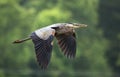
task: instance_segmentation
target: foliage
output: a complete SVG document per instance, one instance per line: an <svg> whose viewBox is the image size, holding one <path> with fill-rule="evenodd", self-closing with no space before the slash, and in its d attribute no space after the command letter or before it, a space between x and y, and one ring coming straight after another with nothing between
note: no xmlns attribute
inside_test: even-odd
<svg viewBox="0 0 120 77"><path fill-rule="evenodd" d="M118 51L120 48L118 42L120 38L119 26L113 28L113 23L111 19L115 19L114 24L117 25L119 24L118 20L120 20L120 16L118 10L119 4L117 4L117 1L110 1L110 4L107 0L101 1L103 0L49 0L1 0L0 3L0 36L1 34L0 41L0 50L1 48L0 54L1 58L0 59L0 77L22 77L20 76L27 77L37 77L41 76L50 77L59 77L63 76L74 77L78 76L78 77L82 76L83 77L112 77L112 74L116 72L116 70L118 74L120 70L115 69L119 68L120 62L119 51ZM53 51L51 61L49 65L47 70L43 71L41 70L37 64L35 56L34 49L33 45L31 41L25 42L24 44L14 45L12 43L14 40L25 37L31 33L36 29L52 24L56 23L60 23L61 22L73 22L84 23L88 25L88 27L82 29L76 30L77 40L77 51L76 58L72 60L68 59L65 57L63 55L57 44L56 40L55 39L54 44ZM114 56L114 60L116 61L112 61L112 56ZM110 13L111 9L114 11ZM113 64L115 66L112 66L112 62ZM115 50L115 53L112 51ZM109 12L110 14L106 14ZM108 49L111 48L111 50Z"/></svg>

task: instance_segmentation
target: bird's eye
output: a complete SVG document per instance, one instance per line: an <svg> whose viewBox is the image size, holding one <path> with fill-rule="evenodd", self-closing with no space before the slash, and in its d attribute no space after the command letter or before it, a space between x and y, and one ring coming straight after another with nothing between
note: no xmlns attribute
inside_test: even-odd
<svg viewBox="0 0 120 77"><path fill-rule="evenodd" d="M69 23L67 24L74 24L71 22Z"/></svg>
<svg viewBox="0 0 120 77"><path fill-rule="evenodd" d="M51 27L51 28L56 30L60 28L58 27Z"/></svg>

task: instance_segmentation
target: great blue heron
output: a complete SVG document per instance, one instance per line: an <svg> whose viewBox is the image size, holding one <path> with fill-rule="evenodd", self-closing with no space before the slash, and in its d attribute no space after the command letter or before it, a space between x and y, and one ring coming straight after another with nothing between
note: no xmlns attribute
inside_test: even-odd
<svg viewBox="0 0 120 77"><path fill-rule="evenodd" d="M21 43L28 40L32 39L32 40L34 44L36 54L37 60L41 68L42 69L46 69L50 61L52 49L53 40L54 36L55 36L62 51L63 51L64 55L68 57L69 58L74 58L76 53L76 39L75 30L73 29L77 28L86 27L88 26L84 24L72 23L56 23L58 24L53 24L49 26L41 28L37 30L32 33L31 34L29 37L21 40L17 40L12 43Z"/></svg>

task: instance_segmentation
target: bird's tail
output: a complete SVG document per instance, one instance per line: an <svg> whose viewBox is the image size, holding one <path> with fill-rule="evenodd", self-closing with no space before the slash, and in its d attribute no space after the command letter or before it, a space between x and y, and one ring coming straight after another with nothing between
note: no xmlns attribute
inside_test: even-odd
<svg viewBox="0 0 120 77"><path fill-rule="evenodd" d="M22 43L23 42L31 39L31 37L30 37L23 39L14 41L13 43L15 44L18 43Z"/></svg>

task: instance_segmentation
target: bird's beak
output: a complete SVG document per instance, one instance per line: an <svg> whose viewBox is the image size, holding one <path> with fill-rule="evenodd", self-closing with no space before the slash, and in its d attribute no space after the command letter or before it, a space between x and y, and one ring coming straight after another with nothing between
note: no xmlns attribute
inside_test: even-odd
<svg viewBox="0 0 120 77"><path fill-rule="evenodd" d="M76 28L87 27L87 25L85 24L77 24L72 26L74 27L72 28Z"/></svg>

